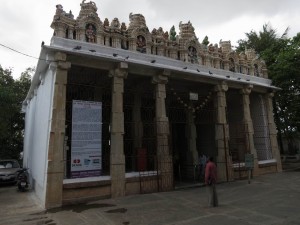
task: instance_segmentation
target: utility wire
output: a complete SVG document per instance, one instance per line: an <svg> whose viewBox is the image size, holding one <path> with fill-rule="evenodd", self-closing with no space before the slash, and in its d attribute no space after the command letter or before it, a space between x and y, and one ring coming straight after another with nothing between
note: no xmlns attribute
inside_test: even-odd
<svg viewBox="0 0 300 225"><path fill-rule="evenodd" d="M18 53L26 56L29 57L37 59L39 59L39 58L26 54L16 50L7 46L0 43L0 45L6 48Z"/></svg>
<svg viewBox="0 0 300 225"><path fill-rule="evenodd" d="M25 56L40 60L52 62L56 62L52 60L48 60L36 57L26 54L14 49L0 43L1 46L6 48L12 51L16 52Z"/></svg>

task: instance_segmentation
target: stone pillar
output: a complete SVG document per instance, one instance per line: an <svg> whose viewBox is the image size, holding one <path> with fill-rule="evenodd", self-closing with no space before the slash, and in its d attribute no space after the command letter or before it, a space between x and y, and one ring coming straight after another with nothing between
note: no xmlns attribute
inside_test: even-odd
<svg viewBox="0 0 300 225"><path fill-rule="evenodd" d="M104 40L105 46L110 46L110 37L106 36L105 35Z"/></svg>
<svg viewBox="0 0 300 225"><path fill-rule="evenodd" d="M243 74L247 74L248 69L246 65L244 63L242 66L242 72Z"/></svg>
<svg viewBox="0 0 300 225"><path fill-rule="evenodd" d="M249 67L249 75L254 76L254 69L252 65Z"/></svg>
<svg viewBox="0 0 300 225"><path fill-rule="evenodd" d="M115 36L113 36L112 39L112 47L117 48L121 48L121 42L119 38Z"/></svg>
<svg viewBox="0 0 300 225"><path fill-rule="evenodd" d="M278 172L282 172L282 168L280 152L278 147L277 136L277 132L276 125L274 121L273 110L273 106L272 99L274 95L274 93L268 93L263 97L265 98L267 114L268 121L268 125L270 138L270 142L273 158L276 159L277 163L277 170Z"/></svg>
<svg viewBox="0 0 300 225"><path fill-rule="evenodd" d="M220 61L221 61L219 57L215 57L217 58L214 58L214 66L216 69L220 69Z"/></svg>
<svg viewBox="0 0 300 225"><path fill-rule="evenodd" d="M222 182L223 181L228 181L233 180L234 174L232 166L232 162L229 153L229 143L228 145L229 137L229 130L226 115L226 109L227 105L226 98L226 92L228 89L227 83L223 82L220 84L215 86L214 90L215 94L214 103L216 116L215 133L216 146L217 150L217 155L216 159L218 171L218 181Z"/></svg>
<svg viewBox="0 0 300 225"><path fill-rule="evenodd" d="M79 32L80 32L77 28L77 31L75 28L75 37L76 35L75 40L80 40L80 37Z"/></svg>
<svg viewBox="0 0 300 225"><path fill-rule="evenodd" d="M78 29L78 38L79 36L78 40L85 42L86 42L85 30L84 29L80 29L79 31Z"/></svg>
<svg viewBox="0 0 300 225"><path fill-rule="evenodd" d="M165 55L164 50L165 50L162 42L160 45L158 45L157 55L162 56L164 56Z"/></svg>
<svg viewBox="0 0 300 225"><path fill-rule="evenodd" d="M234 64L235 71L236 73L240 73L240 69L239 64Z"/></svg>
<svg viewBox="0 0 300 225"><path fill-rule="evenodd" d="M65 27L61 26L57 28L55 32L56 32L56 36L59 37L65 38L66 34L66 32Z"/></svg>
<svg viewBox="0 0 300 225"><path fill-rule="evenodd" d="M257 175L258 173L258 163L257 152L254 145L254 141L253 137L254 131L250 108L250 100L249 96L253 87L253 85L245 85L243 89L240 90L240 94L242 95L242 101L243 117L243 121L245 136L245 154L249 153L254 155L254 162L253 175Z"/></svg>
<svg viewBox="0 0 300 225"><path fill-rule="evenodd" d="M155 90L156 114L155 120L156 124L157 146L158 168L160 178L159 181L159 190L164 191L173 190L173 164L171 155L169 149L169 144L168 140L169 132L169 123L168 119L166 115L166 108L165 104L166 92L165 84L168 82L168 78L170 75L170 71L165 70L160 74L154 76L152 82L156 85Z"/></svg>
<svg viewBox="0 0 300 225"><path fill-rule="evenodd" d="M147 42L146 47L146 54L151 54L152 44L151 46L152 43Z"/></svg>
<svg viewBox="0 0 300 225"><path fill-rule="evenodd" d="M96 36L96 42L95 43L102 45L104 45L104 36L102 31L97 31Z"/></svg>
<svg viewBox="0 0 300 225"><path fill-rule="evenodd" d="M134 152L133 156L137 156L138 157L133 157L130 159L132 163L133 167L134 168L138 168L136 167L139 155L138 154L138 150L142 147L143 129L143 124L141 116L141 95L139 91L134 97L134 103L132 113L133 122L132 131L134 139L133 142L134 148Z"/></svg>
<svg viewBox="0 0 300 225"><path fill-rule="evenodd" d="M124 123L123 100L124 84L124 80L127 76L128 64L123 62L121 62L116 69L111 70L109 75L113 78L112 85L112 105L111 128L111 143L110 164L111 186L111 195L113 198L123 196L125 195L125 166L124 143L123 137L124 135Z"/></svg>
<svg viewBox="0 0 300 225"><path fill-rule="evenodd" d="M131 39L128 40L129 42L128 50L132 51L136 51L136 39L131 38Z"/></svg>
<svg viewBox="0 0 300 225"><path fill-rule="evenodd" d="M48 155L48 160L46 181L45 202L45 208L51 208L58 207L62 205L63 184L64 172L64 148L65 126L65 116L66 108L65 110L66 100L66 92L67 76L68 70L71 66L70 62L66 62L66 54L58 52L54 55L54 59L58 63L51 63L52 68L55 72L56 69L55 80L55 84L53 94L53 104L52 108L50 126L50 133Z"/></svg>
<svg viewBox="0 0 300 225"><path fill-rule="evenodd" d="M223 61L224 65L224 70L230 71L229 70L229 61L227 60L225 60Z"/></svg>
<svg viewBox="0 0 300 225"><path fill-rule="evenodd" d="M170 49L170 56L169 57L173 59L177 59L178 58L176 49L172 49L174 48Z"/></svg>
<svg viewBox="0 0 300 225"><path fill-rule="evenodd" d="M115 40L116 44L116 48L122 49L121 48L121 38L119 36L115 38L117 39Z"/></svg>
<svg viewBox="0 0 300 225"><path fill-rule="evenodd" d="M263 78L269 79L268 78L268 70L266 68L262 68L262 70Z"/></svg>
<svg viewBox="0 0 300 225"><path fill-rule="evenodd" d="M247 63L245 63L243 67L243 74L249 75L248 72L249 72L249 68Z"/></svg>
<svg viewBox="0 0 300 225"><path fill-rule="evenodd" d="M195 178L195 171L196 167L199 163L199 159L198 154L196 142L197 136L196 126L194 120L194 114L191 110L187 110L186 114L187 116L186 133L186 137L184 138L187 138L188 150L186 151L187 157L187 164L193 166L188 168L188 177L191 178Z"/></svg>
<svg viewBox="0 0 300 225"><path fill-rule="evenodd" d="M69 40L70 39L73 39L73 34L74 30L70 28L68 32L69 32L68 35Z"/></svg>
<svg viewBox="0 0 300 225"><path fill-rule="evenodd" d="M192 155L190 163L193 165L198 165L198 154L196 144L197 135L195 122L194 121L194 113L189 110L188 109L187 116L187 130L186 134L188 141L188 149L190 153L191 157Z"/></svg>
<svg viewBox="0 0 300 225"><path fill-rule="evenodd" d="M182 61L186 61L188 57L187 58L187 53L183 52L185 51L180 51L180 60Z"/></svg>
<svg viewBox="0 0 300 225"><path fill-rule="evenodd" d="M211 59L210 55L206 54L205 57L205 64L207 67L211 67Z"/></svg>

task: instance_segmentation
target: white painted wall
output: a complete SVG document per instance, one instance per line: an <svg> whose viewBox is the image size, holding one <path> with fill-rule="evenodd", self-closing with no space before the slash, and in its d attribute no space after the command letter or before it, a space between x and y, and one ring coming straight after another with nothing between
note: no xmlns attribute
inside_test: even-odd
<svg viewBox="0 0 300 225"><path fill-rule="evenodd" d="M41 84L36 88L35 93L33 97L30 101L26 108L25 125L24 152L24 167L28 167L32 184L38 197L43 203L45 200L45 189L47 172L48 152L50 130L50 126L52 107L53 98L54 78L55 74L50 70L48 69Z"/></svg>
<svg viewBox="0 0 300 225"><path fill-rule="evenodd" d="M23 166L25 168L31 168L31 162L30 158L32 154L32 139L34 131L33 129L34 125L34 121L36 104L36 98L35 96L29 101L28 99L27 103L25 115L25 132L24 139ZM29 170L30 176L31 174Z"/></svg>

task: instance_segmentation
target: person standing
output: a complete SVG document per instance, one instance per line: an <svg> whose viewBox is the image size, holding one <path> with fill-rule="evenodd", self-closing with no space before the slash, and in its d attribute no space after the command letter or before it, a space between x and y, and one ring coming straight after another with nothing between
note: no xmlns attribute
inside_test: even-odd
<svg viewBox="0 0 300 225"><path fill-rule="evenodd" d="M216 190L217 174L217 168L215 163L213 157L209 157L209 158L206 164L205 173L205 183L207 187L208 193L209 206L213 207L217 207L218 205L218 199Z"/></svg>

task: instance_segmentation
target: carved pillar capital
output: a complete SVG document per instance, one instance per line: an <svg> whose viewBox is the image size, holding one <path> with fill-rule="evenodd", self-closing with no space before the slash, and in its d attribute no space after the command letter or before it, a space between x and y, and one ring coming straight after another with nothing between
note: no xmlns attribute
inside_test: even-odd
<svg viewBox="0 0 300 225"><path fill-rule="evenodd" d="M53 71L56 69L67 70L69 70L71 67L71 63L66 61L67 57L68 56L64 53L60 52L56 52L54 55L53 61L48 61L49 63L49 69Z"/></svg>
<svg viewBox="0 0 300 225"><path fill-rule="evenodd" d="M228 91L228 86L226 82L224 80L223 82L219 83L221 84L215 85L214 90L216 92L224 92Z"/></svg>
<svg viewBox="0 0 300 225"><path fill-rule="evenodd" d="M112 68L109 72L109 76L112 77L125 78L123 79L127 78L128 72L128 63L122 62L120 63L119 63L117 68L113 69Z"/></svg>
<svg viewBox="0 0 300 225"><path fill-rule="evenodd" d="M152 79L152 83L155 84L164 84L168 83L168 80L171 73L169 70L164 70L158 74L154 75Z"/></svg>
<svg viewBox="0 0 300 225"><path fill-rule="evenodd" d="M113 69L109 71L109 76L112 77L123 78L123 79L127 78L128 72L126 69L115 68L117 69Z"/></svg>
<svg viewBox="0 0 300 225"><path fill-rule="evenodd" d="M57 68L61 69L62 70L69 70L71 67L71 63L69 62L65 62L59 61L57 64Z"/></svg>
<svg viewBox="0 0 300 225"><path fill-rule="evenodd" d="M268 98L272 99L274 97L275 93L273 90L270 90L267 94Z"/></svg>
<svg viewBox="0 0 300 225"><path fill-rule="evenodd" d="M227 105L226 98L226 91L228 90L228 86L225 81L220 83L221 84L215 85L214 90L215 91L214 100L215 104L214 104L216 112L216 122L219 124L225 124L227 123L226 116L226 109Z"/></svg>
<svg viewBox="0 0 300 225"><path fill-rule="evenodd" d="M71 67L71 63L69 62L57 61L59 62L51 62L49 65L49 69L53 72L57 69L65 70L69 70Z"/></svg>
<svg viewBox="0 0 300 225"><path fill-rule="evenodd" d="M240 94L247 95L249 95L251 92L253 88L253 85L251 84L247 85L246 84L243 88L243 89L240 90Z"/></svg>
<svg viewBox="0 0 300 225"><path fill-rule="evenodd" d="M60 52L56 52L54 55L54 60L57 61L66 61L67 56L66 53Z"/></svg>
<svg viewBox="0 0 300 225"><path fill-rule="evenodd" d="M57 63L56 62L52 62L49 64L49 68L53 73L55 71L57 67Z"/></svg>

